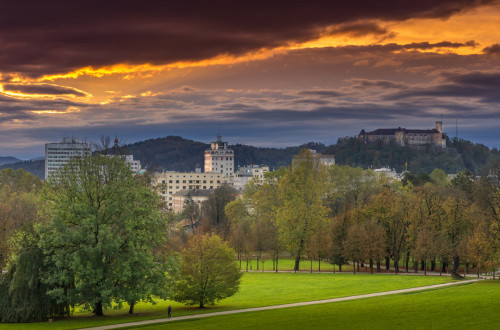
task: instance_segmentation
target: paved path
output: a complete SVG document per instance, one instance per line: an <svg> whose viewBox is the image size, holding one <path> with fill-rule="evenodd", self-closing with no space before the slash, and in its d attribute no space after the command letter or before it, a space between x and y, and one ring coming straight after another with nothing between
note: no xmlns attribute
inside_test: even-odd
<svg viewBox="0 0 500 330"><path fill-rule="evenodd" d="M469 283L480 281L482 279L473 279L475 280L460 281L434 285L405 289L352 296L304 302L286 304L251 308L208 313L182 316L169 318L165 318L141 321L126 323L101 326L89 328L84 328L87 330L91 329L96 330L103 330L146 325L178 321L182 320L197 319L222 315L226 315L250 312L269 310L311 305L328 303L351 300L388 295L402 293L419 291Z"/></svg>

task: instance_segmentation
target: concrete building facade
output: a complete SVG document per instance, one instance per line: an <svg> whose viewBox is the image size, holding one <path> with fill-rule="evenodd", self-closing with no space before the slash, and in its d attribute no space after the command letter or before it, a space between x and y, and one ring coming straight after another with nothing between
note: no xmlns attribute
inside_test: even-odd
<svg viewBox="0 0 500 330"><path fill-rule="evenodd" d="M182 190L212 190L218 188L223 184L227 184L230 182L230 178L225 176L221 173L206 173L184 172L163 172L154 174L154 186L158 189L160 197L165 201L166 201L169 208L173 208L173 195Z"/></svg>
<svg viewBox="0 0 500 330"><path fill-rule="evenodd" d="M217 137L217 141L211 143L211 148L205 151L204 172L211 173L220 173L227 177L233 176L234 170L234 151L228 148L227 142L223 142L220 133Z"/></svg>
<svg viewBox="0 0 500 330"><path fill-rule="evenodd" d="M264 176L269 170L269 166L259 165L250 165L244 166L239 168L234 174L232 180L232 187L238 191L243 191L245 186L249 181L253 179L257 179L260 184L262 184L264 180Z"/></svg>
<svg viewBox="0 0 500 330"><path fill-rule="evenodd" d="M189 195L195 203L200 207L203 202L207 200L210 194L214 190L195 189L193 190L181 190L176 193L172 195L172 209L176 212L181 212L184 208L184 204Z"/></svg>
<svg viewBox="0 0 500 330"><path fill-rule="evenodd" d="M45 180L52 175L67 163L71 159L76 157L80 157L91 154L91 147L89 143L84 142L80 142L79 139L71 137L64 137L60 143L49 143L45 144Z"/></svg>

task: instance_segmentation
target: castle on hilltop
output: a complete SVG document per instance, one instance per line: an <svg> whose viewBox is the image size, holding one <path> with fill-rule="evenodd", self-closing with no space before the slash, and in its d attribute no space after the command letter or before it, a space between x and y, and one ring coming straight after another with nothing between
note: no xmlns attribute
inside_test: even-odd
<svg viewBox="0 0 500 330"><path fill-rule="evenodd" d="M385 143L389 143L393 141L400 146L413 146L417 147L424 146L431 146L441 148L446 148L446 136L442 131L442 121L435 121L436 128L427 130L415 129L408 129L399 127L390 129L379 129L366 133L364 129L359 133L358 138L366 143L372 143L377 140L381 140Z"/></svg>

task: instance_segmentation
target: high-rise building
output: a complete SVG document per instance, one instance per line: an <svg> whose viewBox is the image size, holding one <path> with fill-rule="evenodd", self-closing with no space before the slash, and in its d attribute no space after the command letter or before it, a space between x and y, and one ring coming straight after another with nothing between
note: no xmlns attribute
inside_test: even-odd
<svg viewBox="0 0 500 330"><path fill-rule="evenodd" d="M91 153L91 148L89 143L83 142L79 142L78 138L68 137L64 137L61 143L49 143L45 144L45 177L46 179L56 171L65 165L71 158L80 157L87 155Z"/></svg>
<svg viewBox="0 0 500 330"><path fill-rule="evenodd" d="M234 151L228 148L227 142L223 142L220 133L217 137L217 141L211 143L211 148L205 151L205 172L210 173L221 173L225 176L229 177L233 175L234 171Z"/></svg>

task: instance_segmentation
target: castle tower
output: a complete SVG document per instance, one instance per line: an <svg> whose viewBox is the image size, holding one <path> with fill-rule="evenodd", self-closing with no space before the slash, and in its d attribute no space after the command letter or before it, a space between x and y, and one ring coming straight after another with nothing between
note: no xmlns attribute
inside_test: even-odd
<svg viewBox="0 0 500 330"><path fill-rule="evenodd" d="M204 168L205 172L220 173L228 177L233 175L234 171L234 150L228 149L227 142L223 142L220 133L217 137L217 141L211 143L211 148L205 151L205 161Z"/></svg>
<svg viewBox="0 0 500 330"><path fill-rule="evenodd" d="M442 134L442 121L437 121L435 122L436 128L440 134L441 132Z"/></svg>

